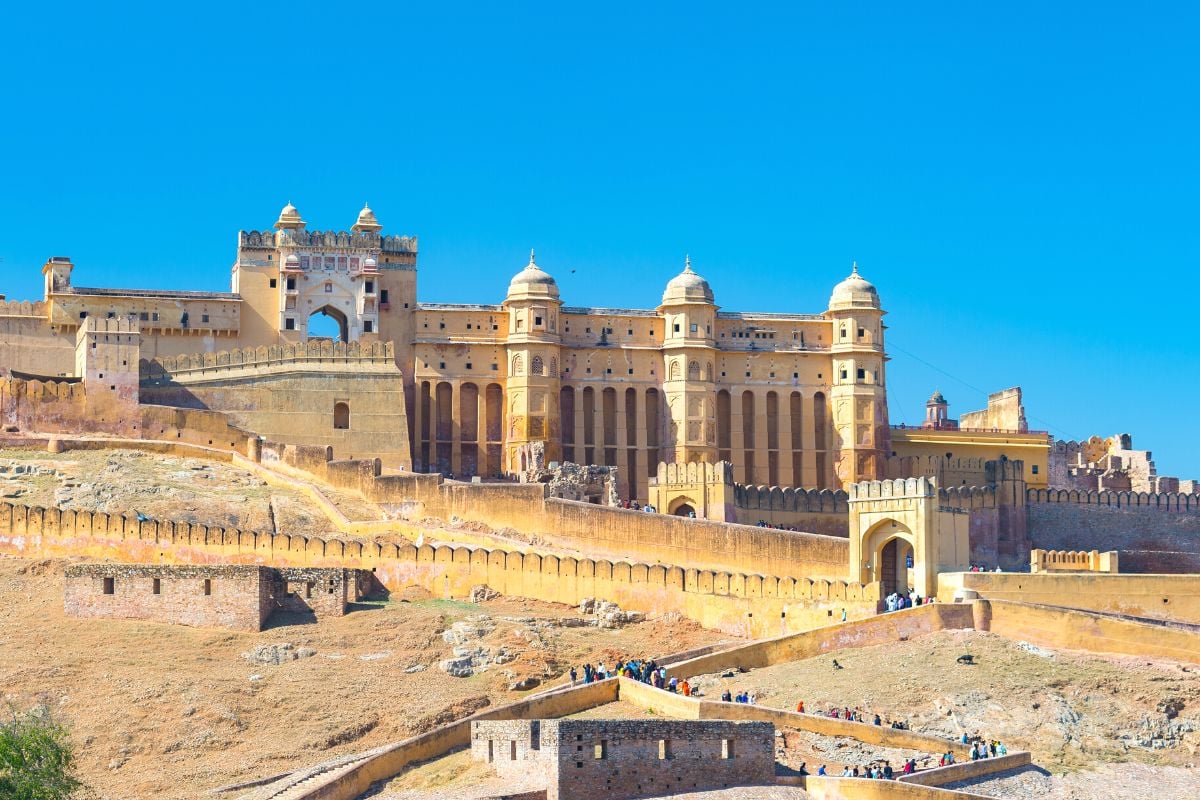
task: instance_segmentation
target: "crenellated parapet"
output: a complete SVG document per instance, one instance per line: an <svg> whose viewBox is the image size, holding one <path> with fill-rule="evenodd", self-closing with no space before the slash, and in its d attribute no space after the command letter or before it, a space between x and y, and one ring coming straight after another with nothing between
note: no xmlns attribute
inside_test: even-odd
<svg viewBox="0 0 1200 800"><path fill-rule="evenodd" d="M725 461L715 463L697 462L680 463L676 462L660 462L657 468L656 477L659 485L690 484L699 482L710 483L721 483L727 485L734 485L732 464Z"/></svg>
<svg viewBox="0 0 1200 800"><path fill-rule="evenodd" d="M1200 495L1192 494L1120 491L1089 491L1074 489L1037 489L1031 488L1026 490L1026 501L1031 504L1074 504L1126 509L1142 509L1175 512L1200 512Z"/></svg>
<svg viewBox="0 0 1200 800"><path fill-rule="evenodd" d="M938 489L938 501L940 506L953 509L966 510L993 508L997 506L997 492L995 486L989 485L987 486L954 486Z"/></svg>
<svg viewBox="0 0 1200 800"><path fill-rule="evenodd" d="M931 498L937 496L937 485L935 480L927 477L863 481L849 485L848 500L852 502L863 500L885 498Z"/></svg>
<svg viewBox="0 0 1200 800"><path fill-rule="evenodd" d="M848 496L847 492L839 490L759 486L736 484L734 488L735 503L738 508L756 512L798 512L840 514L846 513Z"/></svg>
<svg viewBox="0 0 1200 800"><path fill-rule="evenodd" d="M46 301L8 301L0 300L0 317L25 317L46 318L48 314Z"/></svg>
<svg viewBox="0 0 1200 800"><path fill-rule="evenodd" d="M347 343L314 339L289 345L237 349L212 353L200 353L140 361L141 381L146 382L157 382L180 376L252 368L268 368L296 364L395 365L394 343L390 342L353 342Z"/></svg>

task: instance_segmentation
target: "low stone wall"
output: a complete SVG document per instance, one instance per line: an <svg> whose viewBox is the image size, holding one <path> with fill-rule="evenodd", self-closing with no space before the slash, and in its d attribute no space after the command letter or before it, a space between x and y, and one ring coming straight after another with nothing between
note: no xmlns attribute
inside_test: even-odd
<svg viewBox="0 0 1200 800"><path fill-rule="evenodd" d="M1129 616L1200 624L1200 579L1193 575L1151 575L1084 573L965 573L939 574L938 599L943 602L952 602L955 594L964 589L974 592L986 599L1007 600Z"/></svg>
<svg viewBox="0 0 1200 800"><path fill-rule="evenodd" d="M801 784L812 800L994 800L989 796L895 781L886 781L855 778L819 777L811 776L802 780Z"/></svg>
<svg viewBox="0 0 1200 800"><path fill-rule="evenodd" d="M1011 640L1029 642L1044 647L1143 657L1162 658L1191 663L1200 663L1200 631L1165 625L1151 624L1069 609L1000 600L984 600L974 602L977 629L993 632Z"/></svg>
<svg viewBox="0 0 1200 800"><path fill-rule="evenodd" d="M1033 762L1029 752L1022 751L1005 755L972 761L966 760L944 767L939 767L898 777L901 782L926 786L943 786L947 784L989 776L1026 766Z"/></svg>
<svg viewBox="0 0 1200 800"><path fill-rule="evenodd" d="M865 618L842 624L836 624L734 647L679 663L672 667L673 674L680 678L723 671L736 668L759 668L812 657L840 649L884 644L943 629L965 629L975 626L970 605L934 603L918 607Z"/></svg>

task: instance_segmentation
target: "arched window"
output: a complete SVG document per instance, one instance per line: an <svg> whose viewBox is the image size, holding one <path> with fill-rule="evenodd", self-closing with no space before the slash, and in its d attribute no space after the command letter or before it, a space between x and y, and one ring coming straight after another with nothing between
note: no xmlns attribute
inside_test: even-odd
<svg viewBox="0 0 1200 800"><path fill-rule="evenodd" d="M524 366L522 357L518 354L513 357L512 362L511 374L514 376L520 376L524 375Z"/></svg>
<svg viewBox="0 0 1200 800"><path fill-rule="evenodd" d="M531 361L531 375L542 375L544 371L543 359L539 356L534 356Z"/></svg>
<svg viewBox="0 0 1200 800"><path fill-rule="evenodd" d="M549 365L549 370L548 377L557 377L558 372L557 361L555 357L551 357Z"/></svg>
<svg viewBox="0 0 1200 800"><path fill-rule="evenodd" d="M344 430L350 428L350 410L347 402L338 402L334 404L333 415L333 428Z"/></svg>
<svg viewBox="0 0 1200 800"><path fill-rule="evenodd" d="M676 360L673 360L670 365L669 380L679 380L681 376L681 369L680 362Z"/></svg>
<svg viewBox="0 0 1200 800"><path fill-rule="evenodd" d="M694 381L700 380L700 364L696 361L690 361L688 368L688 379Z"/></svg>

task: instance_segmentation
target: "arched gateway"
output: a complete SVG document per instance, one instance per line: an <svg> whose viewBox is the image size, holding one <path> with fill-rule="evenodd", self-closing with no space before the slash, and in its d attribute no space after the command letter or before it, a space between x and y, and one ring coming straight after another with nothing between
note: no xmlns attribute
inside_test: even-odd
<svg viewBox="0 0 1200 800"><path fill-rule="evenodd" d="M917 478L859 482L849 486L850 561L848 578L854 582L880 582L880 598L894 591L904 593L914 590L924 597L936 594L938 573L942 571L961 571L969 566L968 512L939 506L937 485L933 478Z"/></svg>

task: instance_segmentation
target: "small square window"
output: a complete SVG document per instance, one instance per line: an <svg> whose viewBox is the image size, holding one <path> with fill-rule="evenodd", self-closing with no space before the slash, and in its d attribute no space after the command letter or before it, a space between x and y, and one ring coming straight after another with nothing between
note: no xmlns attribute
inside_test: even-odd
<svg viewBox="0 0 1200 800"><path fill-rule="evenodd" d="M140 321L148 321L149 319L149 313L147 312L141 312L139 316Z"/></svg>
<svg viewBox="0 0 1200 800"><path fill-rule="evenodd" d="M865 329L861 327L858 330L857 334L859 338L863 338L865 335Z"/></svg>
<svg viewBox="0 0 1200 800"><path fill-rule="evenodd" d="M325 294L326 293L332 293L333 289L333 287L331 283L326 283L324 287Z"/></svg>
<svg viewBox="0 0 1200 800"><path fill-rule="evenodd" d="M776 376L775 372L770 372L769 375L770 378L775 378Z"/></svg>
<svg viewBox="0 0 1200 800"><path fill-rule="evenodd" d="M633 329L628 329L627 334L627 335L632 336L634 332Z"/></svg>
<svg viewBox="0 0 1200 800"><path fill-rule="evenodd" d="M373 321L369 320L365 320L363 324L364 326L364 333L373 333Z"/></svg>
<svg viewBox="0 0 1200 800"><path fill-rule="evenodd" d="M374 294L374 285L373 281L366 281L364 285L364 289L366 294Z"/></svg>
<svg viewBox="0 0 1200 800"><path fill-rule="evenodd" d="M87 312L86 311L83 311L79 312L79 318L84 320L87 316Z"/></svg>
<svg viewBox="0 0 1200 800"><path fill-rule="evenodd" d="M201 318L202 323L208 323L209 321L209 315L207 314L203 314Z"/></svg>
<svg viewBox="0 0 1200 800"><path fill-rule="evenodd" d="M607 740L602 740L594 746L594 760L603 760L607 758Z"/></svg>
<svg viewBox="0 0 1200 800"><path fill-rule="evenodd" d="M159 316L157 312L153 312L151 316L152 320L153 321L157 321L159 320Z"/></svg>
<svg viewBox="0 0 1200 800"><path fill-rule="evenodd" d="M847 377L847 370L843 369L840 372L840 378L844 381Z"/></svg>
<svg viewBox="0 0 1200 800"><path fill-rule="evenodd" d="M798 372L794 372L793 375L793 379L798 379L799 375L799 373Z"/></svg>
<svg viewBox="0 0 1200 800"><path fill-rule="evenodd" d="M631 375L633 375L634 374L634 370L631 368L628 369L628 374Z"/></svg>
<svg viewBox="0 0 1200 800"><path fill-rule="evenodd" d="M606 374L610 374L612 373L612 369L611 368L607 368L606 370Z"/></svg>
<svg viewBox="0 0 1200 800"><path fill-rule="evenodd" d="M445 324L446 323L443 322L439 323L439 329L445 329Z"/></svg>
<svg viewBox="0 0 1200 800"><path fill-rule="evenodd" d="M285 321L285 330L295 330L295 320L291 318L287 318Z"/></svg>
<svg viewBox="0 0 1200 800"><path fill-rule="evenodd" d="M444 370L446 369L446 363L444 362L439 362L439 369Z"/></svg>
<svg viewBox="0 0 1200 800"><path fill-rule="evenodd" d="M286 279L286 289L291 290L296 290L296 282L295 278L290 277Z"/></svg>
<svg viewBox="0 0 1200 800"><path fill-rule="evenodd" d="M726 372L723 371L720 373L721 377L726 377Z"/></svg>
<svg viewBox="0 0 1200 800"><path fill-rule="evenodd" d="M278 282L276 278L273 278L269 279L269 287L272 288L277 288L277 284Z"/></svg>
<svg viewBox="0 0 1200 800"><path fill-rule="evenodd" d="M586 327L585 330L585 332L590 334L592 331L590 327Z"/></svg>
<svg viewBox="0 0 1200 800"><path fill-rule="evenodd" d="M539 325L538 326L542 325L542 317L538 316L535 316L535 325Z"/></svg>
<svg viewBox="0 0 1200 800"><path fill-rule="evenodd" d="M103 580L103 593L107 595L113 595L115 592L115 579L111 577L105 577Z"/></svg>
<svg viewBox="0 0 1200 800"><path fill-rule="evenodd" d="M471 362L467 362L464 367L468 370L472 370L473 366Z"/></svg>
<svg viewBox="0 0 1200 800"><path fill-rule="evenodd" d="M679 333L680 331L680 325L676 323L676 324L673 325L673 332L675 333Z"/></svg>
<svg viewBox="0 0 1200 800"><path fill-rule="evenodd" d="M1039 465L1035 464L1031 467L1032 474L1035 475L1039 474Z"/></svg>
<svg viewBox="0 0 1200 800"><path fill-rule="evenodd" d="M698 331L698 324L694 323L693 322L690 326L690 332L693 333L697 333Z"/></svg>
<svg viewBox="0 0 1200 800"><path fill-rule="evenodd" d="M154 578L152 581L152 593L156 595L161 595L161 578Z"/></svg>
<svg viewBox="0 0 1200 800"><path fill-rule="evenodd" d="M498 363L492 363L491 366L491 370L494 371L498 371Z"/></svg>
<svg viewBox="0 0 1200 800"><path fill-rule="evenodd" d="M748 371L744 373L746 378L750 378L751 377L751 373L752 372Z"/></svg>
<svg viewBox="0 0 1200 800"><path fill-rule="evenodd" d="M212 579L204 579L203 584L203 594L206 596L212 596Z"/></svg>
<svg viewBox="0 0 1200 800"><path fill-rule="evenodd" d="M866 378L865 369L859 368L856 372L856 376L858 380L862 380Z"/></svg>

